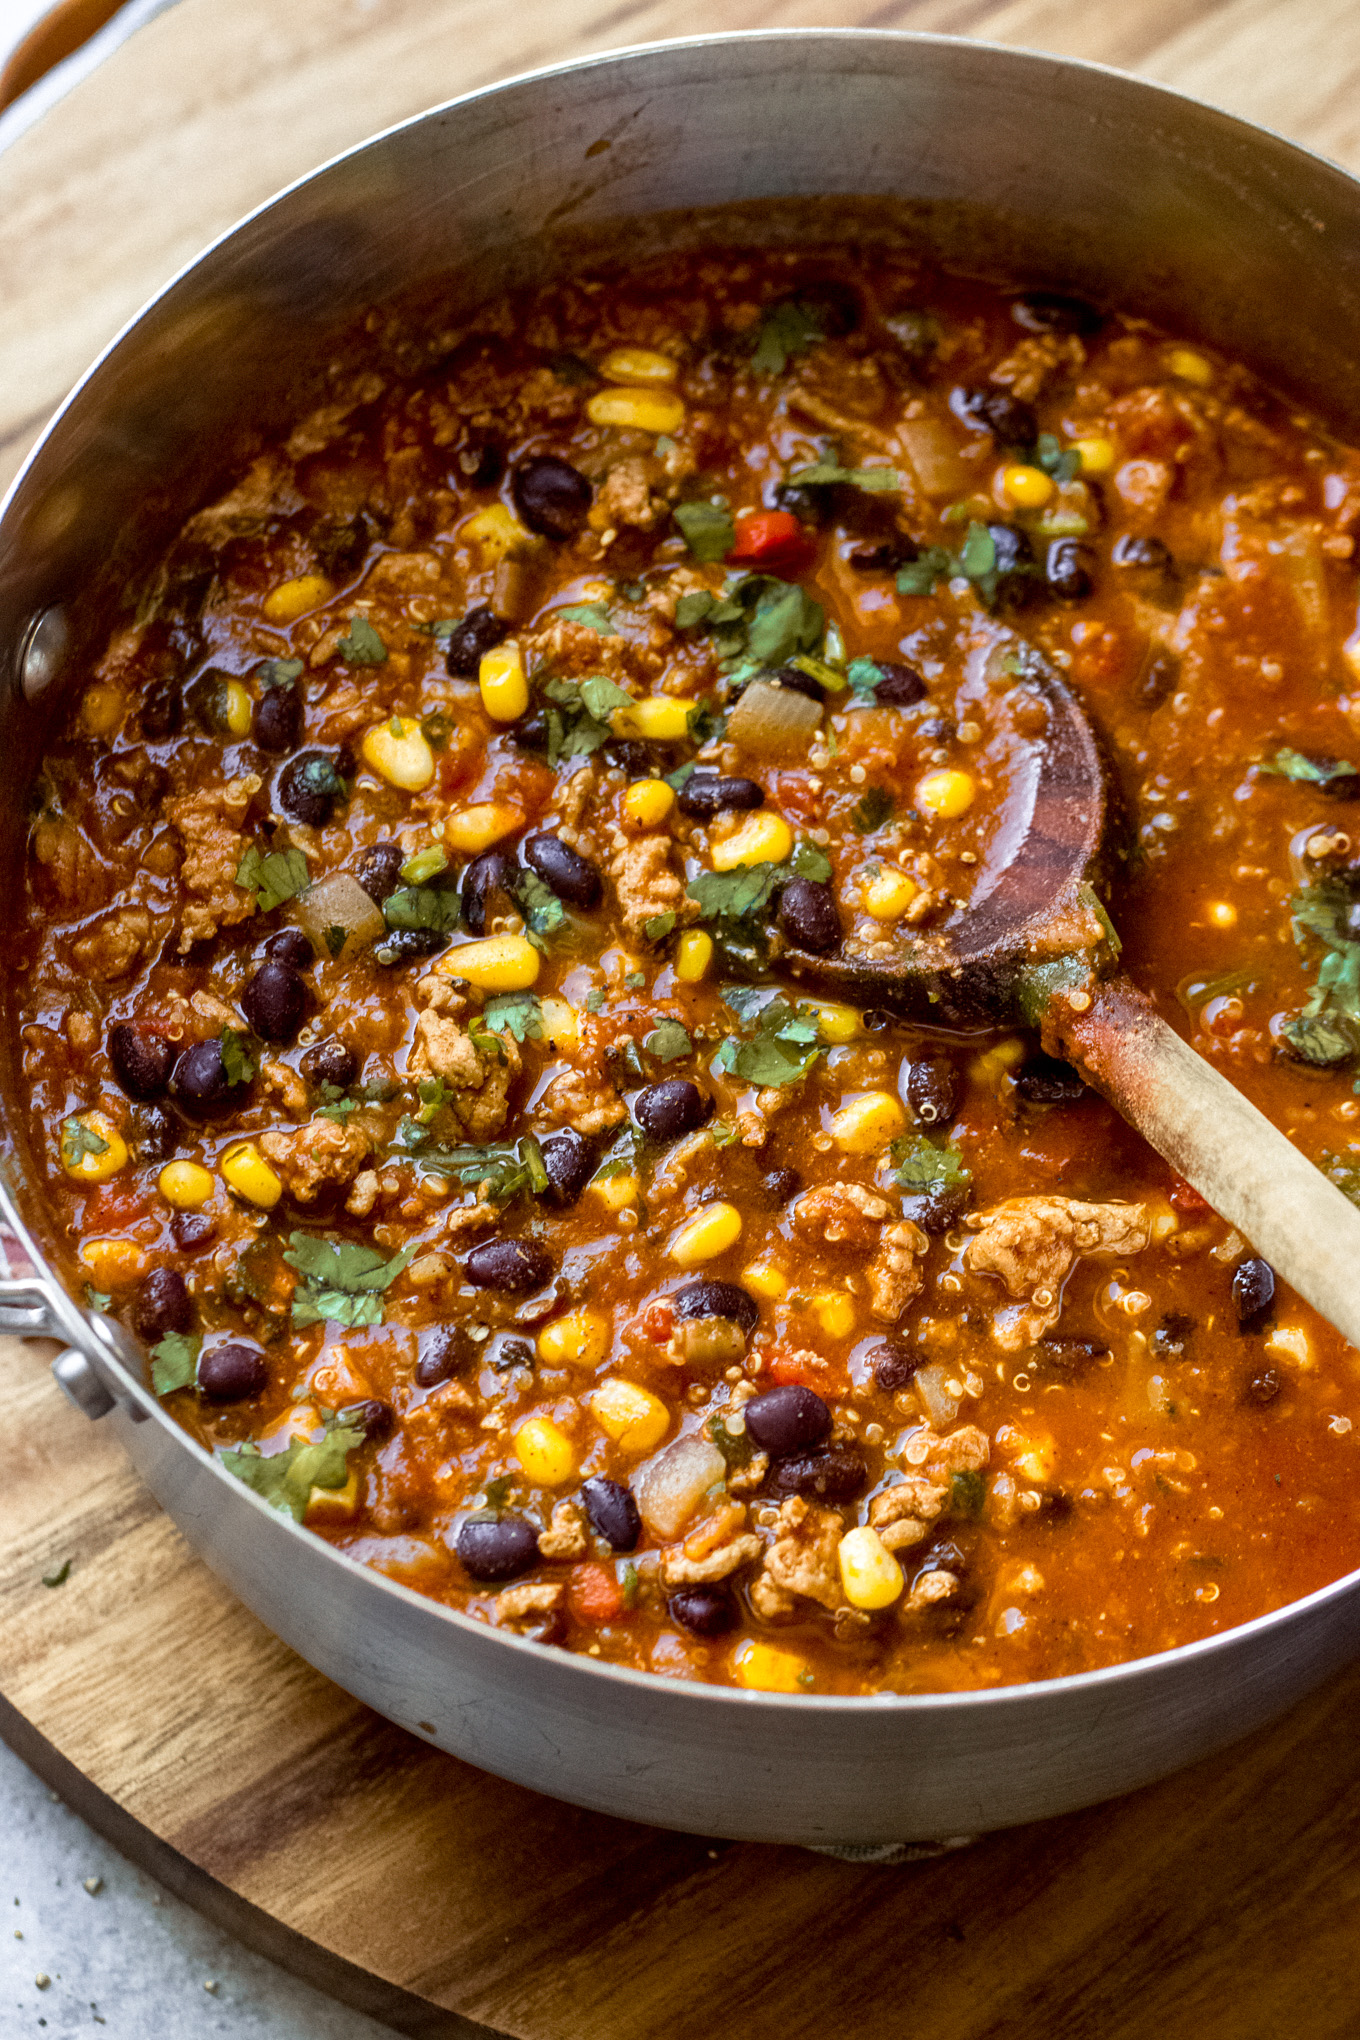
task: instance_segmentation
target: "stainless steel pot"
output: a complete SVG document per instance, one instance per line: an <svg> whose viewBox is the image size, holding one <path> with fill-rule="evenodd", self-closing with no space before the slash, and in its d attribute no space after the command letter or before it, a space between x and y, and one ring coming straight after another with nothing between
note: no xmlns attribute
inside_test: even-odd
<svg viewBox="0 0 1360 2040"><path fill-rule="evenodd" d="M866 194L911 201L925 237L1021 276L1122 303L1226 348L1351 432L1360 429L1360 187L1339 170L1275 137L1159 88L1093 67L963 41L865 32L798 31L697 39L595 58L456 100L342 157L249 217L178 277L111 346L51 425L0 514L0 642L5 783L0 882L11 883L22 853L27 778L127 577L296 402L343 321L365 305L444 271L456 272L467 303L570 259L561 232L629 226L630 245L705 232L704 222L658 214L759 199ZM50 1272L0 1286L0 1327L67 1341L55 1373L81 1409L115 1425L137 1469L193 1546L264 1622L322 1672L403 1726L463 1758L545 1792L641 1821L728 1836L815 1844L946 1836L1052 1815L1149 1782L1271 1719L1360 1649L1360 1574L1215 1639L1102 1672L981 1694L853 1699L761 1695L637 1675L488 1629L363 1568L270 1510L170 1421L143 1385L143 1356L116 1324L80 1310ZM29 1201L23 1132L15 1115L0 1175L0 1209L43 1265L20 1216ZM22 1095L12 1059L0 1073L5 1098ZM730 230L761 233L753 214Z"/></svg>

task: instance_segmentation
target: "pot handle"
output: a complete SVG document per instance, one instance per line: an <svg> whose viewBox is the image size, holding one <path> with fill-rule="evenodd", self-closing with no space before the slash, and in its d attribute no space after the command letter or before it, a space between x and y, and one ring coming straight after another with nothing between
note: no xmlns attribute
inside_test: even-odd
<svg viewBox="0 0 1360 2040"><path fill-rule="evenodd" d="M0 1333L26 1338L64 1335L51 1308L47 1287L36 1278L0 1278Z"/></svg>

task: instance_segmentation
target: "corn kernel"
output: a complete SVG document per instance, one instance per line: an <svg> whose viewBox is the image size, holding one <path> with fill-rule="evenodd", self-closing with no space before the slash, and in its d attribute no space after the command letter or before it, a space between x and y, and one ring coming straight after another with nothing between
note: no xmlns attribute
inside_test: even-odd
<svg viewBox="0 0 1360 2040"><path fill-rule="evenodd" d="M611 1378L601 1383L588 1399L591 1410L603 1430L627 1452L640 1454L649 1451L662 1440L670 1426L670 1412L658 1397L640 1385L622 1378Z"/></svg>
<svg viewBox="0 0 1360 2040"><path fill-rule="evenodd" d="M998 494L1004 503L1016 509L1041 509L1051 500L1055 487L1050 476L1041 469L1027 464L1008 464L1001 469L997 486Z"/></svg>
<svg viewBox="0 0 1360 2040"><path fill-rule="evenodd" d="M176 1161L165 1165L158 1177L158 1187L163 1197L175 1208L185 1210L199 1210L210 1200L214 1191L214 1178L207 1169L192 1161Z"/></svg>
<svg viewBox="0 0 1360 2040"><path fill-rule="evenodd" d="M536 981L541 965L541 953L523 936L505 934L467 943L446 952L437 962L435 969L444 975L461 979L479 989L500 992L530 989Z"/></svg>
<svg viewBox="0 0 1360 2040"><path fill-rule="evenodd" d="M89 1274L93 1287L106 1291L126 1286L140 1279L146 1270L147 1258L143 1250L135 1241L118 1238L86 1240L80 1248L79 1259Z"/></svg>
<svg viewBox="0 0 1360 2040"><path fill-rule="evenodd" d="M599 365L602 376L609 381L633 387L667 385L676 379L679 365L673 358L657 351L637 347L623 346L612 349Z"/></svg>
<svg viewBox="0 0 1360 2040"><path fill-rule="evenodd" d="M459 528L457 535L461 540L474 544L488 559L499 560L527 545L530 535L506 506L497 503L477 512Z"/></svg>
<svg viewBox="0 0 1360 2040"><path fill-rule="evenodd" d="M683 400L674 392L636 388L618 388L598 392L590 398L586 406L587 417L598 426L638 430L653 435L673 434L683 424L686 413Z"/></svg>
<svg viewBox="0 0 1360 2040"><path fill-rule="evenodd" d="M885 1547L876 1531L867 1524L850 1529L839 1541L837 1557L843 1589L852 1606L865 1610L876 1610L888 1607L899 1598L906 1584L898 1560Z"/></svg>
<svg viewBox="0 0 1360 2040"><path fill-rule="evenodd" d="M129 1151L121 1134L105 1113L92 1109L64 1121L60 1142L61 1161L65 1173L78 1182L97 1183L106 1180L126 1165L129 1159Z"/></svg>
<svg viewBox="0 0 1360 2040"><path fill-rule="evenodd" d="M805 1689L806 1660L794 1653L757 1641L748 1641L741 1644L733 1656L732 1667L737 1683L744 1688L786 1693L796 1693Z"/></svg>
<svg viewBox="0 0 1360 2040"><path fill-rule="evenodd" d="M252 1142L247 1142L229 1150L222 1158L220 1168L222 1176L232 1190L247 1201L263 1209L272 1208L281 1198L283 1185L280 1178Z"/></svg>
<svg viewBox="0 0 1360 2040"><path fill-rule="evenodd" d="M811 1300L813 1310L824 1333L830 1338L845 1339L853 1333L856 1323L856 1312L852 1298L845 1293L833 1291L818 1291Z"/></svg>
<svg viewBox="0 0 1360 2040"><path fill-rule="evenodd" d="M1012 1454L1011 1462L1014 1469L1023 1479L1036 1485L1042 1485L1052 1480L1056 1462L1056 1448L1053 1438L1047 1434L1032 1434L1023 1438L1020 1449Z"/></svg>
<svg viewBox="0 0 1360 2040"><path fill-rule="evenodd" d="M358 1472L356 1468L351 1470L345 1484L339 1488L329 1488L313 1485L310 1489L304 1516L305 1525L310 1528L347 1523L357 1516L360 1504Z"/></svg>
<svg viewBox="0 0 1360 2040"><path fill-rule="evenodd" d="M411 718L394 716L366 731L361 744L362 756L367 764L389 783L405 791L417 792L428 786L436 774L434 755L417 721Z"/></svg>
<svg viewBox="0 0 1360 2040"><path fill-rule="evenodd" d="M706 931L690 928L681 934L676 945L673 968L675 977L682 983L696 983L702 980L710 967L713 955L713 941Z"/></svg>
<svg viewBox="0 0 1360 2040"><path fill-rule="evenodd" d="M250 732L252 717L252 701L248 690L239 679L230 679L225 688L225 722L230 733L239 738L247 736Z"/></svg>
<svg viewBox="0 0 1360 2040"><path fill-rule="evenodd" d="M678 1229L668 1248L670 1258L682 1267L696 1265L717 1257L733 1246L741 1234L743 1222L740 1212L732 1205L722 1201L713 1201L697 1212Z"/></svg>
<svg viewBox="0 0 1360 2040"><path fill-rule="evenodd" d="M576 1472L576 1453L571 1441L550 1418L530 1417L513 1436L513 1448L527 1477L538 1485L559 1486L571 1480Z"/></svg>
<svg viewBox="0 0 1360 2040"><path fill-rule="evenodd" d="M574 1048L579 1040L579 1012L567 1000L555 995L544 995L540 1001L539 1015L544 1040L549 1048L558 1053Z"/></svg>
<svg viewBox="0 0 1360 2040"><path fill-rule="evenodd" d="M623 813L626 820L634 826L643 829L656 827L668 816L675 804L675 792L664 780L648 778L634 782L628 787L623 799Z"/></svg>
<svg viewBox="0 0 1360 2040"><path fill-rule="evenodd" d="M637 1203L639 1194L639 1181L634 1175L619 1175L595 1180L588 1186L591 1192L610 1213L618 1213Z"/></svg>
<svg viewBox="0 0 1360 2040"><path fill-rule="evenodd" d="M847 1043L859 1034L861 1027L860 1015L854 1008L835 1002L814 1000L802 1002L811 1006L816 1015L819 1035L823 1042L834 1045Z"/></svg>
<svg viewBox="0 0 1360 2040"><path fill-rule="evenodd" d="M896 1096L883 1090L862 1094L848 1101L832 1117L829 1130L837 1146L846 1153L869 1153L882 1148L905 1129L906 1121L904 1109Z"/></svg>
<svg viewBox="0 0 1360 2040"><path fill-rule="evenodd" d="M1273 1329L1264 1340L1264 1350L1269 1356L1287 1360L1305 1371L1309 1371L1314 1363L1311 1343L1305 1330L1300 1325L1282 1324Z"/></svg>
<svg viewBox="0 0 1360 2040"><path fill-rule="evenodd" d="M107 738L112 736L121 722L126 706L125 698L119 689L104 683L94 683L86 690L81 703L81 720L85 729L95 738Z"/></svg>
<svg viewBox="0 0 1360 2040"><path fill-rule="evenodd" d="M974 782L968 774L955 770L946 770L927 775L917 785L915 796L917 804L928 814L947 820L959 817L972 805L976 790Z"/></svg>
<svg viewBox="0 0 1360 2040"><path fill-rule="evenodd" d="M1213 380L1213 369L1211 364L1202 354L1187 348L1173 348L1168 356L1168 366L1172 374L1201 387L1207 387Z"/></svg>
<svg viewBox="0 0 1360 2040"><path fill-rule="evenodd" d="M1081 472L1087 475L1100 475L1112 471L1115 459L1115 451L1112 441L1102 436L1093 436L1075 440L1072 447L1079 459Z"/></svg>
<svg viewBox="0 0 1360 2040"><path fill-rule="evenodd" d="M1180 1221L1178 1215L1168 1207L1155 1212L1151 1220L1150 1230L1153 1241L1159 1243L1174 1236L1180 1230Z"/></svg>
<svg viewBox="0 0 1360 2040"><path fill-rule="evenodd" d="M519 719L528 707L529 691L520 648L516 643L510 642L495 647L482 656L478 672L479 689L484 708L491 720L508 723Z"/></svg>
<svg viewBox="0 0 1360 2040"><path fill-rule="evenodd" d="M522 809L503 803L492 802L476 804L449 814L443 826L444 839L449 848L471 855L479 853L523 827L526 817Z"/></svg>
<svg viewBox="0 0 1360 2040"><path fill-rule="evenodd" d="M742 1272L742 1285L769 1300L777 1300L787 1293L788 1286L786 1278L776 1265L768 1260L762 1260L749 1264Z"/></svg>
<svg viewBox="0 0 1360 2040"><path fill-rule="evenodd" d="M333 591L332 583L322 574L307 574L282 583L267 596L263 605L263 614L270 623L289 624L330 601Z"/></svg>
<svg viewBox="0 0 1360 2040"><path fill-rule="evenodd" d="M1211 925L1217 928L1226 930L1235 927L1238 918L1236 908L1229 902L1220 901L1211 904L1208 911L1208 918Z"/></svg>
<svg viewBox="0 0 1360 2040"><path fill-rule="evenodd" d="M760 863L782 863L790 856L793 848L793 831L781 815L770 812L753 813L727 838L712 848L713 870L723 872Z"/></svg>
<svg viewBox="0 0 1360 2040"><path fill-rule="evenodd" d="M684 738L688 730L688 717L695 704L691 701L667 696L650 696L633 701L629 706L616 709L611 717L611 727L616 735L634 737L648 741L673 742Z"/></svg>
<svg viewBox="0 0 1360 2040"><path fill-rule="evenodd" d="M608 1349L610 1334L610 1320L601 1313L581 1308L547 1324L539 1334L537 1348L539 1359L551 1364L570 1362L593 1368L603 1359Z"/></svg>
<svg viewBox="0 0 1360 2040"><path fill-rule="evenodd" d="M886 921L899 918L917 895L919 888L909 876L894 867L882 867L861 886L861 902L868 913L876 919Z"/></svg>

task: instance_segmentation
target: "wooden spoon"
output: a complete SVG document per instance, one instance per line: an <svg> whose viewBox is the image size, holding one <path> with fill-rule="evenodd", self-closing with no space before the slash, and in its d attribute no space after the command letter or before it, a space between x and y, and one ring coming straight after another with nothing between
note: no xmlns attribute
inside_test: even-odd
<svg viewBox="0 0 1360 2040"><path fill-rule="evenodd" d="M1068 1060L1274 1268L1354 1345L1360 1346L1360 1211L1252 1104L1180 1038L1129 979L1111 973L1119 945L1099 900L1114 826L1110 779L1095 734L1069 689L1038 655L1027 651L1017 660L1034 738L1014 751L1007 795L968 906L940 931L902 939L895 954L879 957L823 956L792 948L782 960L792 975L864 1008L879 1008L914 1022L964 1029L1022 1021L1039 1029L1046 1049Z"/></svg>

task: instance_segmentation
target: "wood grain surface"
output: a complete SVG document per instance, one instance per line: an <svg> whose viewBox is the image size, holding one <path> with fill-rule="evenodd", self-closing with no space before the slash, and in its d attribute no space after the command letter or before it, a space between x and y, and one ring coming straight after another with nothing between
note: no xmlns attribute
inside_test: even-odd
<svg viewBox="0 0 1360 2040"><path fill-rule="evenodd" d="M113 1439L73 1412L50 1381L44 1349L0 1340L0 1730L123 1846L256 1944L414 2034L507 2033L533 2040L685 2040L739 2028L746 2040L1019 2040L1061 2033L1065 2040L1247 2040L1288 2032L1302 2040L1353 2040L1360 2028L1354 1945L1360 1854L1352 1838L1360 1808L1359 1670L1247 1745L1132 1799L905 1868L856 1867L803 1852L672 1836L580 1812L488 1778L405 1737L311 1672L232 1601L138 1486ZM154 288L245 209L334 151L438 99L537 63L669 34L760 26L865 25L954 31L1127 65L1268 123L1360 169L1360 10L1352 0L930 0L875 6L864 0L529 0L180 0L0 158L0 480L7 480L73 377ZM42 1581L70 1558L64 1586Z"/></svg>

